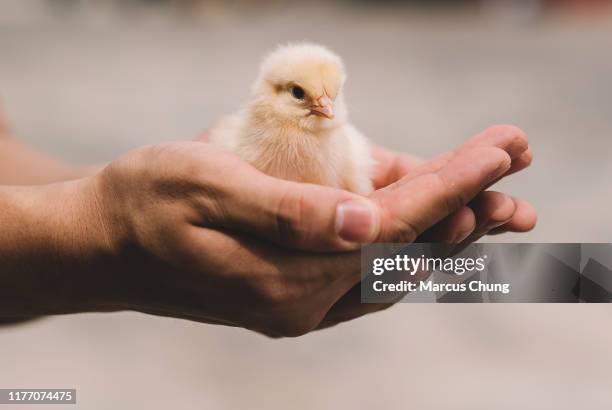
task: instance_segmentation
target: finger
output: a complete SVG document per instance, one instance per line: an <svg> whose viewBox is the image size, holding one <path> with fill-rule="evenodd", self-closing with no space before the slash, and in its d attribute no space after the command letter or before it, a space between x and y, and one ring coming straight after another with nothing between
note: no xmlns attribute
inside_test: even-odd
<svg viewBox="0 0 612 410"><path fill-rule="evenodd" d="M225 211L215 221L219 226L243 230L291 247L308 250L337 250L356 249L358 243L371 241L377 225L377 210L368 201L341 191L323 187L288 182L265 176L252 168L248 172L244 171L245 167L235 167L244 173L228 180L230 186L234 182L227 195L218 195L217 207ZM492 134L500 133L496 141L506 148L513 145L508 141L513 139L494 127ZM452 159L448 158L435 167L437 171ZM454 154L451 158L469 151L464 149ZM418 175L427 174L427 168L422 168ZM248 185L244 184L245 180L252 181Z"/></svg>
<svg viewBox="0 0 612 410"><path fill-rule="evenodd" d="M514 201L509 196L499 192L488 191L480 194L470 205L476 216L476 228L463 242L467 244L475 242L490 231L507 223L512 219L516 211L516 206Z"/></svg>
<svg viewBox="0 0 612 410"><path fill-rule="evenodd" d="M423 164L425 161L417 157L398 153L392 151L375 145L371 145L371 153L376 163L376 167L374 172L373 183L376 190L388 185L398 180L409 173L413 169Z"/></svg>
<svg viewBox="0 0 612 410"><path fill-rule="evenodd" d="M384 303L369 303L365 304L361 302L361 290L360 285L356 285L335 304L326 315L324 319L317 329L323 329L348 321L355 319L364 315L374 313L389 308L399 301L405 294L399 295L395 300ZM419 242L431 242L460 243L473 232L476 227L476 218L473 210L468 207L462 207L419 237Z"/></svg>
<svg viewBox="0 0 612 410"><path fill-rule="evenodd" d="M437 226L445 223L449 224L449 229L453 230L452 226L458 226L464 223L467 228L472 221L474 232L468 238L475 236L479 238L487 232L488 227L497 226L510 219L507 223L516 229L531 229L535 224L535 212L529 204L523 201L514 199L498 192L482 192L469 204L473 209L471 216L465 211L466 207L462 208L447 218ZM388 303L381 303L365 304L361 303L361 290L358 284L345 295L331 308L318 328L322 329L369 314L389 308L399 301L402 297ZM449 238L443 233L449 231L442 230L439 238ZM469 244L473 239L464 239L463 244ZM424 237L430 242L437 242L429 239L434 236ZM475 222L477 218L477 228Z"/></svg>
<svg viewBox="0 0 612 410"><path fill-rule="evenodd" d="M510 125L497 125L488 128L462 145L458 150L468 149L480 146L496 146L506 151L512 160L512 164L508 172L490 184L493 185L502 178L520 171L526 168L531 164L533 157L532 151L530 150L527 136L520 128Z"/></svg>
<svg viewBox="0 0 612 410"><path fill-rule="evenodd" d="M537 221L537 213L531 204L523 200L516 198L512 198L515 204L516 208L513 218L505 224L492 230L487 233L493 235L508 232L528 232L535 228Z"/></svg>
<svg viewBox="0 0 612 410"><path fill-rule="evenodd" d="M477 227L472 234L461 243L453 249L452 253L455 254L461 251L471 244L477 241L486 235L494 235L509 232L526 232L534 228L536 223L537 217L534 208L528 203L524 201L509 197L499 193L495 193L495 195L488 195L482 199L476 211L477 216L480 220ZM493 194L491 191L484 194Z"/></svg>
<svg viewBox="0 0 612 410"><path fill-rule="evenodd" d="M529 147L527 135L518 127L511 125L496 125L486 129L470 139L460 146L457 150L469 149L477 147L490 146L494 146L505 150L513 160L521 156Z"/></svg>
<svg viewBox="0 0 612 410"><path fill-rule="evenodd" d="M358 249L359 243L370 241L378 219L375 206L369 201L342 191L320 186L283 182L275 180L270 182L264 190L245 192L245 197L238 199L233 206L228 207L229 211L223 224L227 227L246 231L281 245L304 250L332 251Z"/></svg>
<svg viewBox="0 0 612 410"><path fill-rule="evenodd" d="M476 227L476 219L473 211L468 207L463 207L447 217L427 231L418 238L418 242L429 243L458 243L462 241L470 235Z"/></svg>
<svg viewBox="0 0 612 410"><path fill-rule="evenodd" d="M503 150L508 154L512 161L512 165L506 174L500 177L519 171L529 165L533 156L529 150L527 135L523 131L516 127L508 125L497 125L486 129L468 140L455 150L450 152L445 153L421 165L411 169L407 174L409 176L416 176L439 170L460 153L476 148L491 147L496 147ZM525 154L528 150L530 154Z"/></svg>
<svg viewBox="0 0 612 410"><path fill-rule="evenodd" d="M305 250L332 251L358 249L359 243L371 241L379 219L377 206L369 199L344 191L324 186L287 181L267 176L253 169L226 179L224 188L225 194L217 197L217 206L223 210L213 222L216 226L243 231L288 247Z"/></svg>
<svg viewBox="0 0 612 410"><path fill-rule="evenodd" d="M507 174L509 175L520 171L530 166L533 160L533 154L530 148L524 152L517 158L513 162L511 167Z"/></svg>
<svg viewBox="0 0 612 410"><path fill-rule="evenodd" d="M336 325L340 323L352 320L365 315L385 310L401 300L406 293L402 293L395 296L395 300L391 300L385 303L361 303L361 287L359 283L353 287L349 292L344 295L333 305L317 328L322 329ZM475 216L473 211L467 207L463 207L452 214L436 225L419 238L419 242L431 242L458 243L464 240L475 228Z"/></svg>
<svg viewBox="0 0 612 410"><path fill-rule="evenodd" d="M507 173L491 183L490 186L494 185L496 183L504 177L518 172L530 166L533 159L533 155L530 149L526 151L516 159L512 163L511 167Z"/></svg>
<svg viewBox="0 0 612 410"><path fill-rule="evenodd" d="M516 207L514 202L511 197L499 192L487 191L479 195L470 205L474 210L477 221L477 225L473 232L462 242L453 248L452 254L455 254L461 251L487 234L493 229L500 227L512 219L516 211Z"/></svg>
<svg viewBox="0 0 612 410"><path fill-rule="evenodd" d="M377 201L381 210L381 217L376 237L376 241L401 242L413 242L425 231L469 202L493 180L506 173L510 166L510 158L505 151L495 147L477 147L459 153L440 169L434 172L425 173L413 178L405 177L392 186L376 191L371 197Z"/></svg>
<svg viewBox="0 0 612 410"><path fill-rule="evenodd" d="M372 313L378 312L386 309L401 301L408 293L408 291L390 293L386 293L382 301L375 303L362 303L361 298L361 283L354 286L335 303L329 310L317 328L320 329L328 327L360 317ZM404 279L411 282L416 283L427 280L430 274L429 272L422 272L413 277L409 275Z"/></svg>

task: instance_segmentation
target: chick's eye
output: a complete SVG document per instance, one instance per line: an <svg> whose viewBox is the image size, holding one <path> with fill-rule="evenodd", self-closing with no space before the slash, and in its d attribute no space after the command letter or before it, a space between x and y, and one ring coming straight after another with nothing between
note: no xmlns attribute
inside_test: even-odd
<svg viewBox="0 0 612 410"><path fill-rule="evenodd" d="M303 89L301 87L297 86L293 86L290 90L293 97L300 100L304 99L305 93Z"/></svg>

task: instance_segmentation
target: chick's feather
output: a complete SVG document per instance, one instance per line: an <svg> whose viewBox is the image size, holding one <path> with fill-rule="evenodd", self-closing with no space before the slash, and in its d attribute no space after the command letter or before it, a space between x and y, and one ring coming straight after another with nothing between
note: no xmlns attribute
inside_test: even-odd
<svg viewBox="0 0 612 410"><path fill-rule="evenodd" d="M226 147L263 172L275 177L301 182L320 184L339 188L366 195L372 191L372 174L375 165L370 153L369 142L349 121L342 89L345 79L344 67L340 58L325 47L311 44L299 44L280 47L265 58L258 78L253 86L252 97L244 109L236 114L226 117L211 131L210 140L214 143Z"/></svg>

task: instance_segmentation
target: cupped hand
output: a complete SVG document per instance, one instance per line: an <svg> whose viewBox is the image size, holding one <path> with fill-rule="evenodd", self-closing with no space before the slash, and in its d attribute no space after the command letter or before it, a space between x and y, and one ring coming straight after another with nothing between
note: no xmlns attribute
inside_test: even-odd
<svg viewBox="0 0 612 410"><path fill-rule="evenodd" d="M529 202L501 192L483 191L465 206L457 210L423 233L418 240L422 242L471 243L486 235L493 235L508 232L526 232L534 229L537 219L536 212ZM373 179L375 190L381 190L405 177L412 177L438 169L459 153L478 147L495 147L505 150L511 159L511 167L502 177L521 171L530 166L533 158L526 134L520 129L511 125L497 125L488 128L471 138L454 150L443 154L429 161L407 154L395 152L376 145L372 145L372 154L377 164L376 171ZM208 133L204 133L197 140L208 142Z"/></svg>
<svg viewBox="0 0 612 410"><path fill-rule="evenodd" d="M463 167L459 165L461 161L467 159L470 152L478 158L488 152L481 149L498 148L506 153L510 162L505 171L488 183L483 185L481 189L486 189L499 179L527 168L531 163L533 157L525 134L515 126L501 125L488 128L470 139L455 150L444 154L430 161L426 161L410 155L396 153L377 146L373 146L373 153L379 165L374 181L377 189L373 196L389 214L388 220L402 221L402 215L411 204L414 193L409 190L419 185L422 193L431 194L433 187L441 185L452 188L454 181L438 177L443 169L455 169L459 172L464 167L470 167L469 159L464 163ZM399 242L443 242L456 245L456 251L488 234L495 234L507 232L525 232L533 229L537 220L535 210L528 202L495 191L483 191L478 193L470 200L466 198L451 200L445 217L427 228L413 222L401 223L399 227L377 237L376 241ZM393 303L361 304L360 286L356 285L333 306L319 326L324 328L390 307ZM431 186L426 183L427 179L432 181ZM456 196L462 197L459 191Z"/></svg>
<svg viewBox="0 0 612 410"><path fill-rule="evenodd" d="M467 205L446 218L423 235L419 240L425 242L462 242L471 243L485 235L497 234L507 232L526 232L534 228L537 219L534 208L527 202L500 192L484 191ZM401 179L437 169L459 153L477 147L493 146L506 150L512 161L512 165L505 176L521 171L531 164L533 157L525 132L511 125L498 125L487 129L468 140L455 150L444 154L430 161L425 161L417 157L394 152L374 145L372 151L378 165L374 180L376 189L381 189L396 182Z"/></svg>
<svg viewBox="0 0 612 410"><path fill-rule="evenodd" d="M89 310L130 310L247 328L273 336L294 336L370 312L347 302L360 279L358 244L370 241L413 241L449 215L461 209L489 185L507 173L513 166L507 148L492 146L481 146L458 151L444 162L416 174L407 176L366 198L328 187L284 181L264 175L236 157L207 144L192 142L145 147L125 155L94 177L75 182L71 198L79 198L81 212L78 229L88 226L87 231L104 250L95 252L96 264L89 264L87 275L74 275L74 287L95 285L95 291L84 292ZM91 257L85 239L69 250L81 260ZM56 310L70 311L59 303Z"/></svg>

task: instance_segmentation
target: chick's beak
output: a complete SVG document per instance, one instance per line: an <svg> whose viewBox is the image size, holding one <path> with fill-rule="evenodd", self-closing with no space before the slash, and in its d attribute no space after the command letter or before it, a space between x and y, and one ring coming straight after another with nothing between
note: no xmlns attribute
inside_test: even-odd
<svg viewBox="0 0 612 410"><path fill-rule="evenodd" d="M311 113L317 115L325 117L331 119L334 117L333 104L331 99L326 95L321 96L311 108Z"/></svg>

